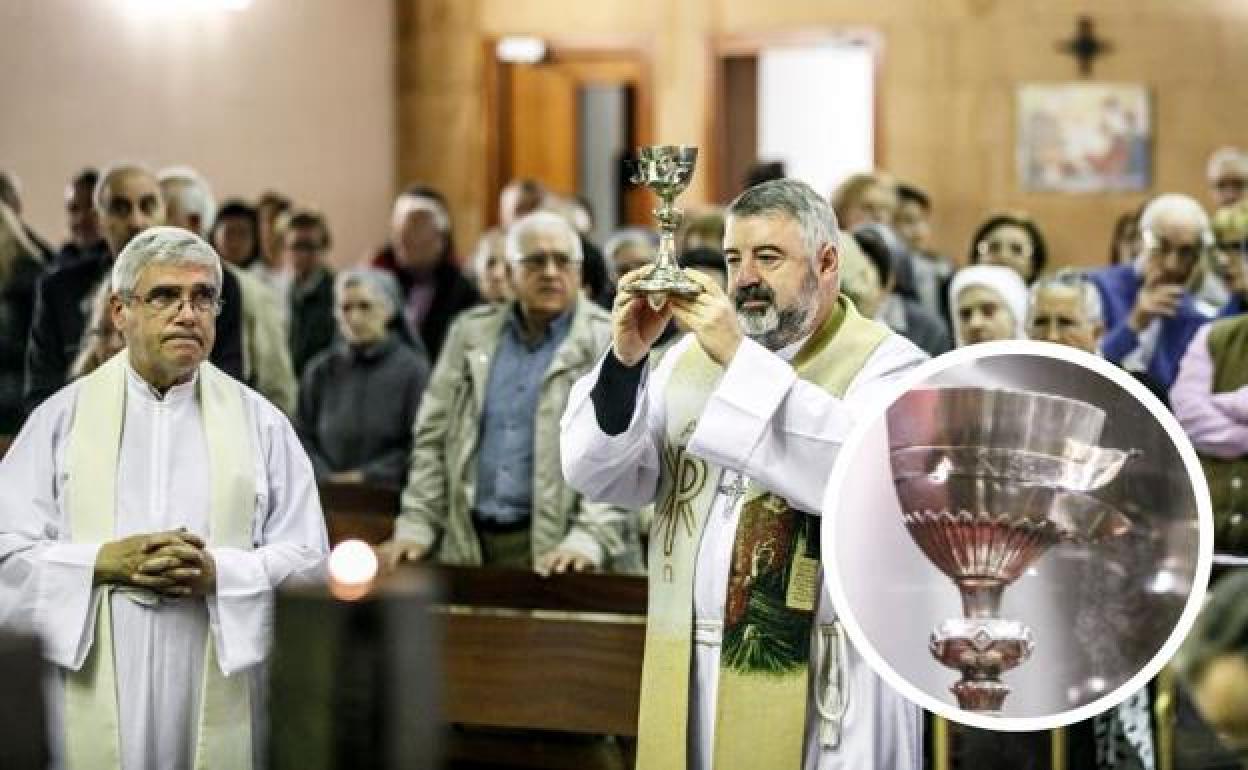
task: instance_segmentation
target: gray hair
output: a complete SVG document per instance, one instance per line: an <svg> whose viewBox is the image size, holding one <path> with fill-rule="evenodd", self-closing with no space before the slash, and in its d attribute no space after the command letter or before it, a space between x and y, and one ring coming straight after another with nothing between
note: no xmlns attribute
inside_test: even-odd
<svg viewBox="0 0 1248 770"><path fill-rule="evenodd" d="M147 229L133 238L117 257L112 270L111 285L113 291L122 294L133 293L143 271L151 264L196 265L211 269L214 275L216 288L220 290L223 280L223 270L220 258L211 245L194 233L178 227L158 226Z"/></svg>
<svg viewBox="0 0 1248 770"><path fill-rule="evenodd" d="M605 243L603 250L603 256L609 271L613 276L616 272L615 253L620 249L627 246L633 246L654 253L658 248L658 237L652 230L642 227L626 227L615 231Z"/></svg>
<svg viewBox="0 0 1248 770"><path fill-rule="evenodd" d="M761 183L742 192L727 208L726 218L784 215L796 221L801 229L803 242L813 262L825 244L838 249L838 226L836 216L829 204L812 188L802 181L790 178L784 178Z"/></svg>
<svg viewBox="0 0 1248 770"><path fill-rule="evenodd" d="M391 273L372 267L360 267L341 271L336 276L334 282L334 291L335 305L340 302L345 291L350 288L366 288L387 305L391 313L397 313L401 303L400 287Z"/></svg>
<svg viewBox="0 0 1248 770"><path fill-rule="evenodd" d="M170 198L176 196L183 210L199 215L201 231L205 233L210 232L214 223L217 209L216 202L211 189L207 182L199 173L189 166L176 166L163 169L158 173L157 178L167 206Z"/></svg>
<svg viewBox="0 0 1248 770"><path fill-rule="evenodd" d="M1099 323L1103 322L1103 306L1099 290L1082 271L1070 268L1062 268L1052 275L1038 279L1031 287L1029 301L1029 316L1034 308L1040 292L1046 290L1074 290L1080 293L1084 314L1089 323Z"/></svg>
<svg viewBox="0 0 1248 770"><path fill-rule="evenodd" d="M427 211L431 216L435 226L439 232L446 233L450 230L450 221L448 212L442 203L431 197L418 194L404 192L397 197L393 206L391 223L394 228L399 228L409 215L417 211Z"/></svg>
<svg viewBox="0 0 1248 770"><path fill-rule="evenodd" d="M508 231L505 251L508 261L519 262L525 255L522 249L521 242L524 237L537 232L557 232L564 236L568 243L568 256L572 262L580 264L584 258L579 235L573 226L564 218L552 212L539 209L516 220Z"/></svg>
<svg viewBox="0 0 1248 770"><path fill-rule="evenodd" d="M1215 181L1222 172L1225 167L1230 166L1241 173L1248 173L1248 154L1239 148L1231 146L1225 146L1213 151L1207 163L1206 174L1209 181Z"/></svg>
<svg viewBox="0 0 1248 770"><path fill-rule="evenodd" d="M1211 246L1213 239L1209 217L1200 203L1188 195L1177 193L1166 193L1156 197L1147 204L1140 215L1139 226L1142 233L1155 233L1156 222L1165 215L1174 215L1198 225L1202 232L1202 241Z"/></svg>
<svg viewBox="0 0 1248 770"><path fill-rule="evenodd" d="M157 179L150 168L143 164L129 161L125 161L109 165L100 175L93 194L93 201L96 209L102 212L106 209L106 201L104 196L115 178L127 174L142 174Z"/></svg>

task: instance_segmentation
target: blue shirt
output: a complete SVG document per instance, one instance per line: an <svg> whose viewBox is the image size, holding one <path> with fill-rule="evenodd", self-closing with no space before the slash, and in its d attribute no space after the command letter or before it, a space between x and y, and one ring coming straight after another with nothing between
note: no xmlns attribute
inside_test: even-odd
<svg viewBox="0 0 1248 770"><path fill-rule="evenodd" d="M533 489L535 419L543 381L557 350L570 330L572 312L566 312L551 322L540 339L531 345L525 341L519 307L515 306L505 325L490 371L480 429L475 510L477 518L499 524L514 524L530 517Z"/></svg>

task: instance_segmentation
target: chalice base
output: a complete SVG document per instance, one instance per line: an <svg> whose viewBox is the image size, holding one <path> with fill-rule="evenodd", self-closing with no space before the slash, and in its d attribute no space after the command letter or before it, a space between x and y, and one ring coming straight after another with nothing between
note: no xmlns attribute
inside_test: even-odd
<svg viewBox="0 0 1248 770"><path fill-rule="evenodd" d="M627 286L626 290L631 293L652 295L657 294L668 295L672 294L689 297L695 296L703 291L701 286L687 277L678 269L664 269L660 266L644 278L635 281Z"/></svg>
<svg viewBox="0 0 1248 770"><path fill-rule="evenodd" d="M930 640L930 651L937 661L962 673L962 678L950 688L962 709L979 712L999 712L1011 689L999 679L1002 673L1015 667L1029 658L1034 648L1034 640L1031 630L1021 622L992 618L959 618L945 621L933 631Z"/></svg>

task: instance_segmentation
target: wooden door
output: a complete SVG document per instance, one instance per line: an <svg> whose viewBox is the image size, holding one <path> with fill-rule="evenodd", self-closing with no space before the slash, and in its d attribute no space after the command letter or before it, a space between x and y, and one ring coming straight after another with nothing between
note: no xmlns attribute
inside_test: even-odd
<svg viewBox="0 0 1248 770"><path fill-rule="evenodd" d="M528 177L542 181L551 191L563 195L578 195L580 146L583 139L578 100L584 87L605 85L622 87L626 93L627 136L630 146L650 144L652 129L649 55L643 46L580 46L574 43L551 44L547 58L538 64L495 62L491 45L486 81L486 113L490 131L487 140L487 197L482 203L485 222L496 225L498 193L509 180ZM622 221L635 224L650 222L653 203L648 192L624 184Z"/></svg>

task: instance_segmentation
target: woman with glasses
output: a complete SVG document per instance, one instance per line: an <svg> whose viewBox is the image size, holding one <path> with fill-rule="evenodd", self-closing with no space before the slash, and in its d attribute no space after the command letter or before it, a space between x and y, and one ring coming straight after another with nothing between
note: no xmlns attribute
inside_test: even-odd
<svg viewBox="0 0 1248 770"><path fill-rule="evenodd" d="M972 265L996 265L1014 269L1026 284L1030 285L1043 270L1047 262L1047 249L1044 238L1036 224L1023 214L1003 213L992 216L977 229L972 239L968 262Z"/></svg>
<svg viewBox="0 0 1248 770"><path fill-rule="evenodd" d="M392 277L382 270L366 268L343 271L334 280L334 314L340 340L311 360L301 382L296 426L319 481L357 483L398 490L406 474L414 420L429 376L430 364L422 344L415 341L399 315L399 287Z"/></svg>

